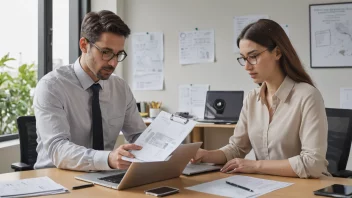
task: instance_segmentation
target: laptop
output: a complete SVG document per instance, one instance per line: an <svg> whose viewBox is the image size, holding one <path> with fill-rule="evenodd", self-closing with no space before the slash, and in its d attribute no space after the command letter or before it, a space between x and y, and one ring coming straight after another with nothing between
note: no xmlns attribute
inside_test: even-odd
<svg viewBox="0 0 352 198"><path fill-rule="evenodd" d="M219 170L223 167L219 165L215 165L210 163L205 163L193 164L189 163L183 171L182 174L190 176L190 175L194 175L197 174L210 172Z"/></svg>
<svg viewBox="0 0 352 198"><path fill-rule="evenodd" d="M75 177L76 179L96 184L115 189L121 190L142 185L165 180L178 177L180 176L188 163L195 154L200 147L203 142L196 142L198 143L182 144L173 152L171 157L168 161L154 162L133 162L127 171L118 170L89 173L81 175Z"/></svg>
<svg viewBox="0 0 352 198"><path fill-rule="evenodd" d="M243 105L244 91L208 91L206 97L206 101L204 115L204 119L199 119L195 121L204 123L227 124L236 124L239 118L241 110Z"/></svg>

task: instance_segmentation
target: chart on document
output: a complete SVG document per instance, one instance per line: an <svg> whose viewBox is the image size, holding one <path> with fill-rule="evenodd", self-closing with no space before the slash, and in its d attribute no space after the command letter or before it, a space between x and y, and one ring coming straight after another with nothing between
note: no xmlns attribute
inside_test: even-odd
<svg viewBox="0 0 352 198"><path fill-rule="evenodd" d="M130 152L135 156L137 160L146 162L159 161L165 161L169 156L182 142L192 130L196 124L195 121L182 118L178 117L166 112L162 111L157 117L140 136L134 143L143 147L141 150L134 150ZM131 161L131 160L124 158L122 159L126 160Z"/></svg>

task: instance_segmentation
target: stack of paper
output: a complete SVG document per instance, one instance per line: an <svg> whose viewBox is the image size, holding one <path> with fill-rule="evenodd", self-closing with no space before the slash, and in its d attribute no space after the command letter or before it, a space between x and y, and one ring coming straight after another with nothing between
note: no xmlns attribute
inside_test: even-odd
<svg viewBox="0 0 352 198"><path fill-rule="evenodd" d="M271 180L260 179L246 176L234 176L226 178L217 180L186 188L187 189L196 191L206 193L223 196L228 197L244 198L253 197L257 197L276 190L292 185L293 183L280 182ZM242 186L249 189L254 190L252 192L227 184L226 181Z"/></svg>
<svg viewBox="0 0 352 198"><path fill-rule="evenodd" d="M64 187L47 177L37 177L39 178L34 178L18 180L15 181L3 182L0 183L0 197L26 197L33 196L50 195L64 193L68 192L68 190Z"/></svg>

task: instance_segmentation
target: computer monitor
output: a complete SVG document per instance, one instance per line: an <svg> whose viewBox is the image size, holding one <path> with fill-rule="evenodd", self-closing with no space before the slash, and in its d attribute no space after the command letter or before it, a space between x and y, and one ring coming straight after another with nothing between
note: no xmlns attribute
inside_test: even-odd
<svg viewBox="0 0 352 198"><path fill-rule="evenodd" d="M238 121L243 104L244 92L245 91L207 91L204 119L210 119L227 120Z"/></svg>

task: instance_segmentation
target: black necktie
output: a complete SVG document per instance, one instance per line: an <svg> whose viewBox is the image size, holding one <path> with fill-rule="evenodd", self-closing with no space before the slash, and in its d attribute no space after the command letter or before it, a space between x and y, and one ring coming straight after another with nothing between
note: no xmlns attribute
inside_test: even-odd
<svg viewBox="0 0 352 198"><path fill-rule="evenodd" d="M94 84L89 88L91 88L93 92L92 105L92 118L93 138L93 149L98 150L104 150L103 130L102 123L101 108L100 110L99 96L100 84Z"/></svg>

